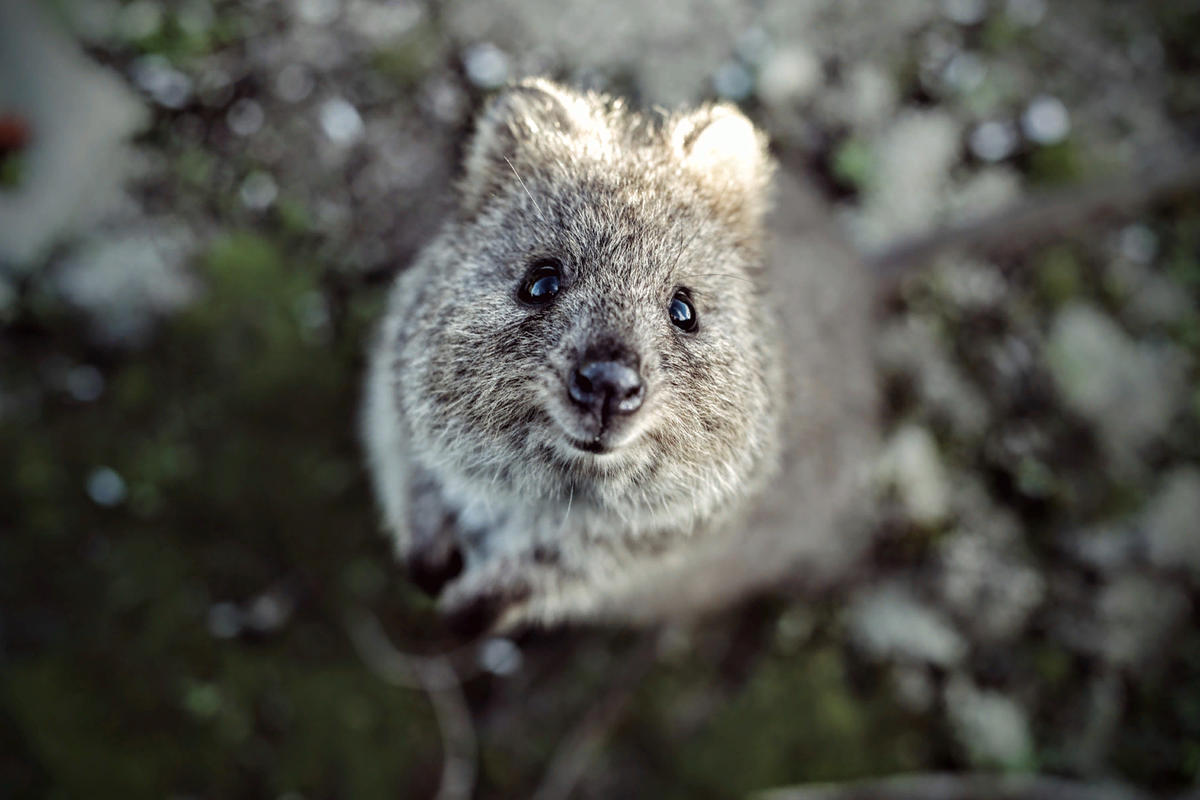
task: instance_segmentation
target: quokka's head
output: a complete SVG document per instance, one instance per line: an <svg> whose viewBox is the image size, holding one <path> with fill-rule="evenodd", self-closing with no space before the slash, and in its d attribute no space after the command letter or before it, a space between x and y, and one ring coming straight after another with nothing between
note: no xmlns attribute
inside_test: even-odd
<svg viewBox="0 0 1200 800"><path fill-rule="evenodd" d="M422 306L428 355L407 378L411 424L420 448L465 478L528 496L568 498L634 519L688 522L738 493L772 444L777 410L770 395L770 324L759 265L772 164L763 138L739 111L724 104L655 119L628 112L619 101L535 80L506 89L484 111L466 157L458 217L444 232Z"/></svg>

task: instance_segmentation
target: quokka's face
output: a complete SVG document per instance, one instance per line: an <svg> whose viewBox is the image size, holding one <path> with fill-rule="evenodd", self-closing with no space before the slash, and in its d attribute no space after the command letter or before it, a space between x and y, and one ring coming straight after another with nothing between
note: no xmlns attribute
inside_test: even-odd
<svg viewBox="0 0 1200 800"><path fill-rule="evenodd" d="M720 194L705 194L702 180L687 180L685 158L661 142L623 145L619 157L563 136L536 143L550 152L531 153L517 145L500 161L505 167L452 231L454 255L439 265L438 293L431 297L432 353L420 373L423 401L413 420L415 434L465 474L538 496L567 495L615 506L695 504L694 491L734 484L747 459L762 449L768 400L764 376L762 297L755 280L754 251L741 240L745 234L722 208ZM575 123L604 124L576 109Z"/></svg>

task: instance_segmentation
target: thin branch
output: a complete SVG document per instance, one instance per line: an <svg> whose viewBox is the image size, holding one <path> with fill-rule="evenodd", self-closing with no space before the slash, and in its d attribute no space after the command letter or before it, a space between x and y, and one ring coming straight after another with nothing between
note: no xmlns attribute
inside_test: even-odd
<svg viewBox="0 0 1200 800"><path fill-rule="evenodd" d="M599 750L608 733L620 718L638 686L656 661L659 630L655 628L646 632L622 665L605 693L587 713L556 754L541 784L533 796L533 800L567 800Z"/></svg>
<svg viewBox="0 0 1200 800"><path fill-rule="evenodd" d="M1027 252L1030 248L1085 231L1099 222L1126 221L1137 217L1157 204L1195 193L1200 187L1200 159L1168 169L1159 169L1139 176L1083 185L1021 202L1014 208L977 222L954 226L897 244L867 260L881 283L879 288L884 294L894 290L908 270L922 266L944 251L954 249L1004 254Z"/></svg>
<svg viewBox="0 0 1200 800"><path fill-rule="evenodd" d="M444 760L441 783L437 796L438 800L469 800L474 790L477 755L477 744L473 725L460 682L448 658L443 656L417 656L404 654L394 647L374 615L366 610L347 615L346 627L364 664L379 678L390 685L424 690L431 699L443 744Z"/></svg>
<svg viewBox="0 0 1200 800"><path fill-rule="evenodd" d="M1152 796L1130 787L1114 783L1084 783L1042 776L930 773L840 784L816 784L771 790L755 795L755 800L1149 800Z"/></svg>

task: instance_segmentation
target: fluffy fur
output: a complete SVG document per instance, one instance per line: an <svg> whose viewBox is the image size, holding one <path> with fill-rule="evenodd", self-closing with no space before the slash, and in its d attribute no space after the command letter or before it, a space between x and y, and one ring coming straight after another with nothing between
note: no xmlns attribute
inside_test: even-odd
<svg viewBox="0 0 1200 800"><path fill-rule="evenodd" d="M619 101L534 80L504 90L483 112L466 158L458 213L396 283L373 351L368 379L364 436L377 494L399 553L418 576L425 575L447 613L481 612L500 627L594 617L648 560L678 558L680 551L726 527L762 489L779 467L782 382L775 322L761 286L763 226L772 168L763 138L735 108L721 104L671 116L647 117L627 111ZM638 365L647 390L642 408L607 431L604 453L585 452L570 443L591 434L567 393L567 381L581 358L595 350L628 353ZM551 303L535 308L519 301L518 289L533 263L549 256L563 263L562 289ZM699 329L687 334L672 325L667 306L678 290L687 290L698 315Z"/></svg>

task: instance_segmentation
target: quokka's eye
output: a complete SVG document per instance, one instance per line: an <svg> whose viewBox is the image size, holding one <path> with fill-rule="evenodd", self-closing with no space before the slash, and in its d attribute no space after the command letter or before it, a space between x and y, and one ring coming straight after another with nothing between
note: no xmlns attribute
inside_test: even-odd
<svg viewBox="0 0 1200 800"><path fill-rule="evenodd" d="M687 294L682 290L676 292L671 301L668 310L672 323L684 332L694 332L698 325L698 318L694 307Z"/></svg>
<svg viewBox="0 0 1200 800"><path fill-rule="evenodd" d="M543 305L551 301L560 290L562 277L561 263L557 259L548 258L540 259L534 263L524 280L518 294L521 301L533 305Z"/></svg>

